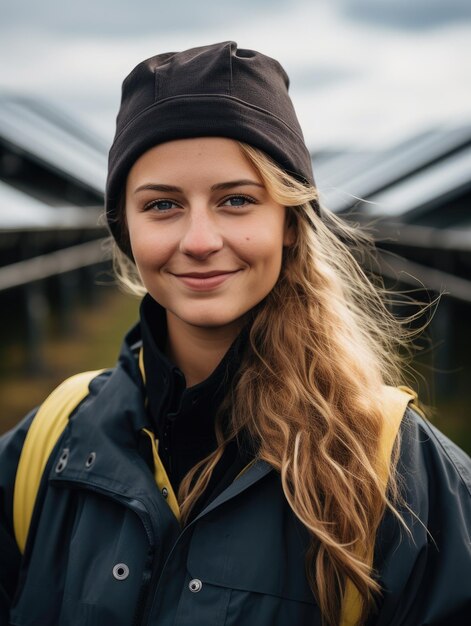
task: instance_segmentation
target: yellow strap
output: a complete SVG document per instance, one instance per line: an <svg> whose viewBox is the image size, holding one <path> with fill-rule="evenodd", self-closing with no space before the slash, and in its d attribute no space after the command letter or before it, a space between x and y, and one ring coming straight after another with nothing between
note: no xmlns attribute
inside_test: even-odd
<svg viewBox="0 0 471 626"><path fill-rule="evenodd" d="M141 347L140 351L139 349L138 361L140 372L144 383L146 383L146 377L144 363L143 352L143 348Z"/></svg>
<svg viewBox="0 0 471 626"><path fill-rule="evenodd" d="M71 413L75 408L89 393L89 382L103 370L85 372L74 376L66 380L49 395L38 410L27 433L20 457L16 475L14 490L13 513L14 528L16 540L21 553L24 552L27 537L35 502L41 479L50 455L54 447L67 424Z"/></svg>
<svg viewBox="0 0 471 626"><path fill-rule="evenodd" d="M404 386L398 387L384 386L381 400L383 407L383 413L385 417L380 443L378 472L383 484L384 490L386 491L388 483L391 458L393 448L401 422L407 407L410 404L414 404L414 408L417 408L415 404L418 395L411 389Z"/></svg>
<svg viewBox="0 0 471 626"><path fill-rule="evenodd" d="M402 419L408 405L417 399L416 392L404 386L398 387L383 386L381 400L384 416L383 429L380 442L378 460L378 472L385 492L387 487L392 451ZM361 615L362 605L361 597L357 589L352 582L348 580L342 609L341 626L353 626L357 624ZM372 565L374 550L374 546L371 546L369 558Z"/></svg>
<svg viewBox="0 0 471 626"><path fill-rule="evenodd" d="M158 441L151 430L147 429L143 429L143 431L149 438L151 442L153 455L154 467L154 475L155 481L159 489L162 491L166 489L167 495L166 499L169 506L178 521L180 521L181 517L180 508L174 491L164 466L158 454ZM144 384L146 382L146 378L143 355L143 348L141 348L139 352L138 359L139 367Z"/></svg>
<svg viewBox="0 0 471 626"><path fill-rule="evenodd" d="M166 489L167 495L166 499L168 504L178 521L180 521L180 510L178 502L164 466L158 454L158 441L154 436L153 432L147 429L143 429L143 432L148 436L151 441L153 454L154 466L154 476L156 484L160 490Z"/></svg>
<svg viewBox="0 0 471 626"><path fill-rule="evenodd" d="M14 532L20 552L24 552L25 546L40 482L50 455L59 438L67 425L71 413L76 407L89 393L89 382L104 370L98 370L78 374L66 380L49 395L38 410L27 433L18 464L14 489L13 510ZM180 511L176 497L164 467L158 455L157 447L158 443L151 432L145 429L143 431L150 437L152 444L155 480L160 490L165 487L168 492L167 501L176 518L180 521ZM139 363L143 374L142 349L139 356Z"/></svg>

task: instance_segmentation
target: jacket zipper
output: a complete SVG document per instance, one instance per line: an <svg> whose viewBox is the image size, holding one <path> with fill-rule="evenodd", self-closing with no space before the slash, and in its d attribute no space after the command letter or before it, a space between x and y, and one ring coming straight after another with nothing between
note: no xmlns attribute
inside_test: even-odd
<svg viewBox="0 0 471 626"><path fill-rule="evenodd" d="M178 544L183 536L193 523L193 520L189 525L182 529L182 531L172 547L170 552L166 559L164 564L159 573L159 568L155 567L153 568L152 573L149 579L149 588L153 590L152 595L148 594L146 606L142 612L142 622L137 622L132 626L145 626L148 622L156 596L158 592L162 575Z"/></svg>

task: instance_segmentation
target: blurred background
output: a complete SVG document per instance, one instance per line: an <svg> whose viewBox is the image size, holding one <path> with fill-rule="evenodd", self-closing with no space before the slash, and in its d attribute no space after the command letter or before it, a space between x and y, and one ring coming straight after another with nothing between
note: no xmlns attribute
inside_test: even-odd
<svg viewBox="0 0 471 626"><path fill-rule="evenodd" d="M159 2L148 0L83 0L79 3L54 0L0 0L0 249L0 432L10 427L45 397L58 382L78 371L114 365L124 331L137 319L139 301L117 291L103 242L106 232L98 217L102 213L107 151L112 139L123 77L141 60L157 53L235 39L240 47L255 48L280 60L291 78L291 92L312 156L316 178L324 205L356 222L372 224L379 251L379 270L388 285L409 291L411 296L427 302L443 294L416 352L414 385L432 408L431 420L471 453L471 330L471 5L468 0L265 0ZM402 315L415 312L413 305L397 310Z"/></svg>

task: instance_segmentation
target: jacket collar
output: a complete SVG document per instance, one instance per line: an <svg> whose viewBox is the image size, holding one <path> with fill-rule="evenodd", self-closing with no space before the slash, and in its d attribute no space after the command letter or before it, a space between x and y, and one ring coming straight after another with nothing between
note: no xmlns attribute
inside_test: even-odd
<svg viewBox="0 0 471 626"><path fill-rule="evenodd" d="M72 416L57 453L58 458L65 447L69 452L66 468L59 474L55 473L56 462L52 466L50 480L70 482L106 492L117 497L137 500L150 512L158 510L167 516L172 514L164 498L156 487L153 472L144 458L141 446L144 428L151 428L145 405L145 388L139 369L138 354L141 343L139 325L130 330L125 339L117 366L101 375L91 383L89 395ZM253 465L201 512L198 518L239 493L267 474L271 469L268 464L260 461ZM87 461L94 451L94 463L87 468Z"/></svg>
<svg viewBox="0 0 471 626"><path fill-rule="evenodd" d="M115 463L119 457L130 458L138 451L142 429L150 427L144 404L145 392L138 365L137 354L139 331L135 326L126 336L117 366L93 380L90 386L90 394L72 415L65 433L63 445L69 447L69 459L64 473L69 477L105 476L111 478L117 483L127 484L129 480L125 472L120 476L122 463ZM88 468L84 468L84 463L92 451L96 454L95 462Z"/></svg>
<svg viewBox="0 0 471 626"><path fill-rule="evenodd" d="M210 376L199 384L187 388L183 372L169 360L165 353L165 346L167 339L167 326L165 309L156 302L147 294L143 300L140 309L144 367L146 374L146 387L149 409L157 437L161 439L165 420L173 422L184 435L185 440L206 438L214 440L214 417L231 383L235 378L246 342L246 331L241 332Z"/></svg>

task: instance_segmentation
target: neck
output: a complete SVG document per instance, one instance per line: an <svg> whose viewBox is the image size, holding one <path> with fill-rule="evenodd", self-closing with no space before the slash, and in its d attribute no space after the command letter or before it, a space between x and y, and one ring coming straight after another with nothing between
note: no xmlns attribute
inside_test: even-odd
<svg viewBox="0 0 471 626"><path fill-rule="evenodd" d="M179 368L185 376L187 387L191 387L205 380L216 368L240 331L240 325L236 324L219 328L207 328L192 326L184 322L167 311L167 328L168 334L166 351L168 356Z"/></svg>

